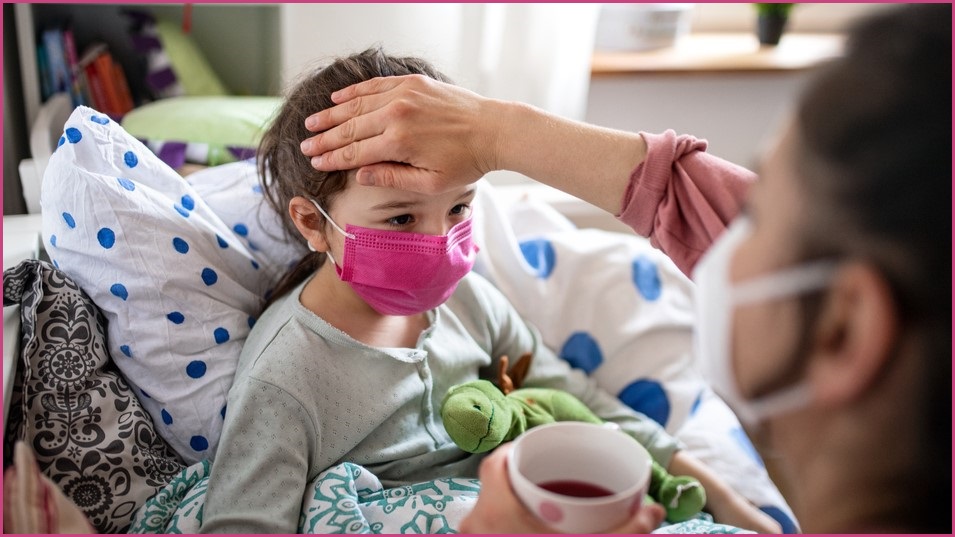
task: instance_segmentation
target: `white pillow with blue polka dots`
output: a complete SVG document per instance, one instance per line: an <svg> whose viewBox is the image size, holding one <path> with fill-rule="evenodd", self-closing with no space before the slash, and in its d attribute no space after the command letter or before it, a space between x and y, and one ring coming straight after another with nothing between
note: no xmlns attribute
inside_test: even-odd
<svg viewBox="0 0 955 537"><path fill-rule="evenodd" d="M91 108L78 107L66 122L65 131L44 175L41 196L44 244L53 264L73 277L106 315L111 356L153 418L158 431L189 464L213 456L226 410L225 405L241 348L277 272L288 261L267 259L265 250L253 250L248 241L250 235L237 233L238 219L225 223L198 191L117 124ZM226 187L233 194L228 203L247 207L250 213L262 197L250 187L244 190Z"/></svg>
<svg viewBox="0 0 955 537"><path fill-rule="evenodd" d="M206 168L188 175L185 179L219 218L228 226L259 262L268 277L262 278L261 285L276 283L299 259L309 252L301 242L288 239L278 215L266 204L258 178L258 173L254 158L242 161ZM267 297L271 290L265 287L264 292Z"/></svg>
<svg viewBox="0 0 955 537"><path fill-rule="evenodd" d="M594 229L577 229L551 207L531 198L506 206L495 198L492 186L481 181L475 201L475 238L481 248L475 268L502 290L525 319L537 327L545 343L570 364L586 372L604 390L660 424L737 491L779 522L788 533L798 530L791 509L767 473L765 466L732 411L709 387L693 366L694 285L663 252L651 246L646 238Z"/></svg>

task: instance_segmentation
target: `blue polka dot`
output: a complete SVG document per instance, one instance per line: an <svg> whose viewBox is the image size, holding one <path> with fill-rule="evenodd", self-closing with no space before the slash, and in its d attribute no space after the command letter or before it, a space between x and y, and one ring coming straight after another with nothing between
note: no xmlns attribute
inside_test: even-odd
<svg viewBox="0 0 955 537"><path fill-rule="evenodd" d="M108 249L112 248L115 243L115 234L111 228L105 227L100 229L97 233L97 239L102 247Z"/></svg>
<svg viewBox="0 0 955 537"><path fill-rule="evenodd" d="M57 260L53 260L53 264L55 268L59 269L60 267Z"/></svg>
<svg viewBox="0 0 955 537"><path fill-rule="evenodd" d="M127 345L122 345L119 347L121 352L126 356L131 358L131 351L129 346Z"/></svg>
<svg viewBox="0 0 955 537"><path fill-rule="evenodd" d="M166 409L162 409L161 412L161 416L162 420L166 425L170 425L174 422L172 417Z"/></svg>
<svg viewBox="0 0 955 537"><path fill-rule="evenodd" d="M530 266L537 277L543 279L548 278L554 269L556 258L555 251L551 242L545 239L534 239L521 242L519 246L525 259Z"/></svg>
<svg viewBox="0 0 955 537"><path fill-rule="evenodd" d="M702 402L704 392L702 390L696 398L691 406L689 413L690 417L691 416L695 415L698 411Z"/></svg>
<svg viewBox="0 0 955 537"><path fill-rule="evenodd" d="M245 224L239 223L232 226L235 233L241 236L246 237L248 234L248 228Z"/></svg>
<svg viewBox="0 0 955 537"><path fill-rule="evenodd" d="M224 405L220 411L220 414L223 419L224 419L226 412L227 404L225 407Z"/></svg>
<svg viewBox="0 0 955 537"><path fill-rule="evenodd" d="M653 301L659 299L661 292L661 283L658 270L656 263L646 256L642 255L633 260L632 267L632 279L639 292L646 300Z"/></svg>
<svg viewBox="0 0 955 537"><path fill-rule="evenodd" d="M261 185L254 185L252 188L253 193L260 194L262 194L263 191Z"/></svg>
<svg viewBox="0 0 955 537"><path fill-rule="evenodd" d="M254 269L258 270L260 267L258 263L254 260L251 260L251 264Z"/></svg>
<svg viewBox="0 0 955 537"><path fill-rule="evenodd" d="M129 191L135 191L135 183L129 179L120 177L118 177L117 180L121 186L125 189Z"/></svg>
<svg viewBox="0 0 955 537"><path fill-rule="evenodd" d="M736 427L728 431L729 436L734 439L748 456L761 466L765 466L761 458L745 432L741 427Z"/></svg>
<svg viewBox="0 0 955 537"><path fill-rule="evenodd" d="M194 379L201 378L206 372L207 367L205 362L200 360L196 360L189 363L186 368L186 371L189 376Z"/></svg>
<svg viewBox="0 0 955 537"><path fill-rule="evenodd" d="M201 273L201 277L204 283L208 286L210 286L216 283L218 279L217 273L212 269L207 267L203 269Z"/></svg>
<svg viewBox="0 0 955 537"><path fill-rule="evenodd" d="M250 329L253 327L256 322L256 318L252 316L249 316L248 319L248 325Z"/></svg>
<svg viewBox="0 0 955 537"><path fill-rule="evenodd" d="M230 337L228 330L222 327L219 327L214 330L213 336L217 344L221 344L227 342Z"/></svg>
<svg viewBox="0 0 955 537"><path fill-rule="evenodd" d="M176 203L175 205L174 203L174 208L178 213L184 217L188 218L190 216L190 212L179 204L180 203Z"/></svg>
<svg viewBox="0 0 955 537"><path fill-rule="evenodd" d="M256 244L251 241L248 241L248 245L251 250L254 251L258 251L259 249Z"/></svg>
<svg viewBox="0 0 955 537"><path fill-rule="evenodd" d="M65 129L65 135L67 139L70 143L78 143L82 138L82 133L77 129L73 127Z"/></svg>
<svg viewBox="0 0 955 537"><path fill-rule="evenodd" d="M110 288L110 292L114 295L120 298L125 301L128 297L128 292L126 288L123 284L119 283L114 283Z"/></svg>
<svg viewBox="0 0 955 537"><path fill-rule="evenodd" d="M198 451L204 451L208 449L209 445L208 440L204 437L200 435L195 435L190 440L190 446L193 450Z"/></svg>
<svg viewBox="0 0 955 537"><path fill-rule="evenodd" d="M222 248L227 248L228 244L222 237L217 234L216 233L216 237L218 245Z"/></svg>
<svg viewBox="0 0 955 537"><path fill-rule="evenodd" d="M181 200L181 204L186 210L191 211L195 209L195 203L192 197L187 194L182 196Z"/></svg>
<svg viewBox="0 0 955 537"><path fill-rule="evenodd" d="M182 324L185 319L184 315L180 312L174 311L166 315L168 319L175 324Z"/></svg>
<svg viewBox="0 0 955 537"><path fill-rule="evenodd" d="M105 125L109 123L109 119L107 117L94 115L89 118L92 122L102 125Z"/></svg>
<svg viewBox="0 0 955 537"><path fill-rule="evenodd" d="M618 396L620 400L635 410L644 414L665 427L670 413L670 403L664 389L658 382L647 379L639 379L625 387Z"/></svg>
<svg viewBox="0 0 955 537"><path fill-rule="evenodd" d="M796 534L800 531L793 520L781 509L776 506L760 506L759 509L780 523L783 534Z"/></svg>
<svg viewBox="0 0 955 537"><path fill-rule="evenodd" d="M55 234L52 234L50 238L50 244L54 247L58 246L57 245L57 239Z"/></svg>
<svg viewBox="0 0 955 537"><path fill-rule="evenodd" d="M585 332L575 332L568 339L561 348L559 355L572 366L583 370L589 374L602 364L603 358L602 353L599 346L594 338Z"/></svg>
<svg viewBox="0 0 955 537"><path fill-rule="evenodd" d="M187 242L183 239L179 237L175 237L172 241L173 246L176 251L183 254L187 253L189 250L189 246Z"/></svg>
<svg viewBox="0 0 955 537"><path fill-rule="evenodd" d="M138 158L135 153L131 151L127 151L124 155L124 161L127 166L133 168L137 166L138 162Z"/></svg>
<svg viewBox="0 0 955 537"><path fill-rule="evenodd" d="M151 396L145 391L141 389L140 388L141 395L147 398L151 399Z"/></svg>
<svg viewBox="0 0 955 537"><path fill-rule="evenodd" d="M76 227L76 225L75 221L73 217L70 213L66 212L63 212L62 215L63 218L66 223L71 229Z"/></svg>
<svg viewBox="0 0 955 537"><path fill-rule="evenodd" d="M65 136L61 136L58 141L57 146L58 147L62 146L66 141L66 137Z"/></svg>

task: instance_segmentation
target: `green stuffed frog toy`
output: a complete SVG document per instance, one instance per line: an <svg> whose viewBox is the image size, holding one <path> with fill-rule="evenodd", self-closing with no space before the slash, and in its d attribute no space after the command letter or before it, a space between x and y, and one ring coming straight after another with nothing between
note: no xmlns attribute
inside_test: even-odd
<svg viewBox="0 0 955 537"><path fill-rule="evenodd" d="M518 388L529 368L531 357L529 353L522 356L511 373L507 373L508 357L503 355L500 364L499 377L500 389L488 380L477 380L452 387L445 396L440 411L446 430L454 442L464 451L478 453L489 451L503 443L511 440L532 427L558 421L577 421L601 424L605 423L576 397L561 390L541 388ZM652 465L651 482L648 492L649 496L665 508L668 521L675 523L691 519L702 510L706 500L705 492L698 480L689 476L671 476L662 465L654 461Z"/></svg>

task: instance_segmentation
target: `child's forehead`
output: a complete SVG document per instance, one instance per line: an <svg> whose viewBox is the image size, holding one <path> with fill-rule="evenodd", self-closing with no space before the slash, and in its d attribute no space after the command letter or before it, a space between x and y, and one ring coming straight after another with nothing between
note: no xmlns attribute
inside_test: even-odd
<svg viewBox="0 0 955 537"><path fill-rule="evenodd" d="M354 181L349 182L344 194L353 200L365 202L369 205L418 206L449 203L469 200L473 198L476 190L475 185L468 185L454 188L441 194L425 194L413 191L393 188L361 185Z"/></svg>

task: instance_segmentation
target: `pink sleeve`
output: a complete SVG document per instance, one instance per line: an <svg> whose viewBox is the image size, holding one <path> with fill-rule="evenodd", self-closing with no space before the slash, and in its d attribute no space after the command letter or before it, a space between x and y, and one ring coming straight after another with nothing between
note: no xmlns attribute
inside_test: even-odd
<svg viewBox="0 0 955 537"><path fill-rule="evenodd" d="M622 209L617 218L631 227L641 236L649 237L651 244L665 252L688 277L699 258L738 213L749 185L757 179L752 171L705 153L707 142L687 135L678 136L670 129L661 134L640 133L648 145L646 159L632 171L630 183L624 195Z"/></svg>

